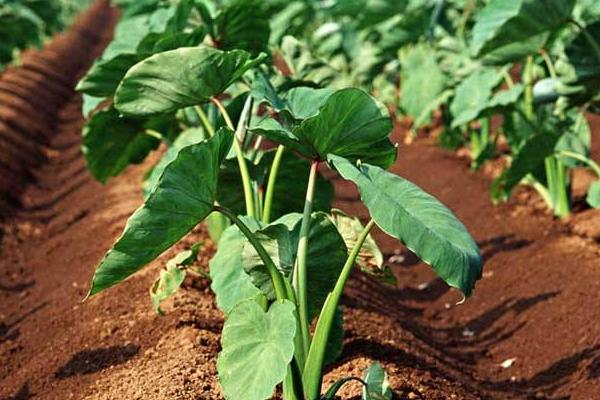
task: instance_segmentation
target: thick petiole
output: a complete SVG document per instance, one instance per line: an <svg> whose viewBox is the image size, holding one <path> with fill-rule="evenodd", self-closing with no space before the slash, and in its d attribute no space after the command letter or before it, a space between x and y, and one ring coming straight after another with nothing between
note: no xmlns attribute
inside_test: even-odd
<svg viewBox="0 0 600 400"><path fill-rule="evenodd" d="M246 160L243 153L243 150L238 139L242 132L246 130L251 108L252 97L248 96L237 128L236 130L231 119L227 111L221 102L217 99L213 97L212 101L217 107L222 115L229 129L235 132L235 139L233 143L241 175L244 193L246 209L246 213L248 216L255 217L255 207L254 196L252 188L251 180Z"/></svg>
<svg viewBox="0 0 600 400"><path fill-rule="evenodd" d="M272 165L270 170L265 197L263 213L262 222L266 223L270 223L272 204L273 200L274 192L276 185L277 177L282 157L286 148L282 145L279 145L275 154Z"/></svg>
<svg viewBox="0 0 600 400"><path fill-rule="evenodd" d="M349 255L337 280L333 291L329 293L318 319L312 343L309 350L303 376L304 380L304 390L308 400L317 400L321 391L321 375L323 367L324 357L336 310L337 310L343 291L352 269L363 245L375 223L372 219L363 229Z"/></svg>
<svg viewBox="0 0 600 400"><path fill-rule="evenodd" d="M310 226L318 169L318 161L313 161L311 165L301 226L298 247L296 265L294 269L293 282L298 301L298 307L304 351L307 354L310 344L310 338L308 314L307 287L307 265L308 239L310 231Z"/></svg>

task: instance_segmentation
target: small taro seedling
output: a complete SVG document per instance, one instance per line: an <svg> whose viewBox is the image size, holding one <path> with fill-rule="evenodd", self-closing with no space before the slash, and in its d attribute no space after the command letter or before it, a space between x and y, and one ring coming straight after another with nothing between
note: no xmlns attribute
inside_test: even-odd
<svg viewBox="0 0 600 400"><path fill-rule="evenodd" d="M386 170L395 162L397 150L388 137L393 127L387 110L364 91L352 88L335 90L298 87L286 91L272 90L265 80L260 96L253 82L254 95L268 112L252 121L252 101L249 95L235 119L221 102L223 93L246 79L249 72L256 72L264 57L253 57L243 50L223 51L201 45L160 52L142 60L129 69L115 90L113 111L129 118L152 118L194 108L202 120L205 106L211 103L225 122L218 130L205 123L206 136L176 147L154 172L143 204L130 218L122 234L97 267L89 295L95 295L132 275L179 241L199 223L216 212L234 223L221 234L217 252L210 263L210 273L217 303L226 315L217 367L223 394L228 399L260 400L270 398L281 383L284 400L332 400L341 386L352 379L364 383L363 399L392 399L387 376L378 363L372 365L363 378L348 377L322 391L323 368L341 353L343 333L342 294L354 265L382 267L381 255L369 232L376 226L404 244L438 273L447 283L469 296L483 269L479 249L462 223L439 201L410 182ZM371 219L365 224L339 210L315 207L329 187L320 183L319 170L327 166L357 186ZM152 291L155 306L180 285L184 270L198 248L194 248L171 261ZM257 182L252 172L258 164L247 159L248 141L265 139L279 146L269 162L265 193L254 190ZM273 194L281 183L292 193L300 187L304 197L302 213L280 213L272 220L273 211L286 209ZM229 194L243 193L243 207L231 208L222 192L225 187ZM232 159L238 167L238 186L232 186L230 176L221 172ZM292 155L302 163L283 163L284 154Z"/></svg>

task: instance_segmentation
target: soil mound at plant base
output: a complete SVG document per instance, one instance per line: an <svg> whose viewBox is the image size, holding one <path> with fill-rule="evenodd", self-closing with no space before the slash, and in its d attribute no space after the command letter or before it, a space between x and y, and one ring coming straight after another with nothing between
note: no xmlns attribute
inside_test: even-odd
<svg viewBox="0 0 600 400"><path fill-rule="evenodd" d="M95 265L122 230L127 218L141 202L141 178L154 159L130 169L104 187L94 182L88 174L79 150L81 99L72 92L73 77L82 72L81 66L63 76L61 66L71 63L81 53L60 53L54 44L27 57L39 63L39 96L25 97L28 92L13 84L17 97L3 96L24 128L12 128L11 137L37 150L37 141L26 135L40 134L45 152L38 158L35 152L18 162L21 169L0 176L18 189L8 204L16 210L5 222L0 252L0 399L134 399L155 400L220 399L215 363L223 321L205 280L186 280L183 291L164 307L168 315L159 318L151 310L148 289L163 263L176 252L201 239L205 242L197 264L203 268L214 249L201 225L175 249L130 280L82 304ZM600 305L600 274L597 243L572 234L566 225L553 221L549 214L517 201L496 208L489 203L488 178L471 172L465 162L421 139L409 146L401 146L399 160L393 171L419 184L453 209L477 238L488 265L471 299L458 307L459 294L447 288L409 252L378 234L399 282L397 287L387 287L356 273L344 298L346 314L345 352L327 374L327 384L342 376L360 375L370 360L380 360L390 373L393 388L401 399L595 399L600 391ZM104 38L110 23L96 24L101 15L115 16L102 2L82 18L85 34L75 29L63 36L78 48ZM354 200L358 197L352 185L336 179L337 206L366 215ZM349 385L341 392L342 399L359 399L360 387ZM20 76L20 69L12 69L0 78L0 94L5 77ZM26 114L35 106L43 123ZM599 149L594 148L594 158L598 161Z"/></svg>

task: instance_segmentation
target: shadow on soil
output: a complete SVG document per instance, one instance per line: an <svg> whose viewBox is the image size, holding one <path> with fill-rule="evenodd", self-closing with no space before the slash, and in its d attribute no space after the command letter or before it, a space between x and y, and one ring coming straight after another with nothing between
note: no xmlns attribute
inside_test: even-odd
<svg viewBox="0 0 600 400"><path fill-rule="evenodd" d="M19 283L12 285L7 285L0 282L0 291L8 292L13 293L19 293L32 287L35 285L35 281L31 281Z"/></svg>
<svg viewBox="0 0 600 400"><path fill-rule="evenodd" d="M44 301L27 312L20 316L10 323L0 322L0 343L4 342L8 340L14 340L20 336L19 324L45 307L50 303Z"/></svg>
<svg viewBox="0 0 600 400"><path fill-rule="evenodd" d="M0 400L28 400L32 398L33 394L31 393L31 389L29 389L29 383L24 383L20 390L12 396L3 398Z"/></svg>
<svg viewBox="0 0 600 400"><path fill-rule="evenodd" d="M598 373L598 362L600 358L600 346L593 346L557 361L544 370L537 373L530 379L524 379L499 381L495 382L489 381L482 382L482 386L490 390L517 395L523 395L541 392L545 394L551 394L560 388L568 382L570 377L574 375L579 369L582 364L591 360L591 364L588 367L588 373L592 374L594 370ZM571 397L552 398L553 400L568 399ZM598 377L589 375L591 377Z"/></svg>
<svg viewBox="0 0 600 400"><path fill-rule="evenodd" d="M126 362L139 353L140 346L132 344L121 346L114 346L103 348L81 351L75 354L68 363L61 367L55 374L56 379L65 379L77 375L83 375L98 372L111 366L115 366Z"/></svg>
<svg viewBox="0 0 600 400"><path fill-rule="evenodd" d="M481 252L482 257L486 263L487 262L496 255L503 252L515 251L526 247L532 244L532 242L528 240L518 238L513 234L508 234L506 235L501 235L485 240L478 242Z"/></svg>
<svg viewBox="0 0 600 400"><path fill-rule="evenodd" d="M15 395L8 397L0 399L2 400L27 400L33 397L29 386L29 382L22 385L22 386L19 390Z"/></svg>
<svg viewBox="0 0 600 400"><path fill-rule="evenodd" d="M411 342L410 346L419 352L435 359L435 364L416 357L395 346L367 341L363 339L351 341L347 346L343 359L366 356L400 366L407 366L427 370L435 370L439 375L449 379L458 378L469 383L474 388L479 388L489 392L503 393L518 396L534 394L540 392L550 394L568 382L569 378L580 369L583 363L587 363L587 373L590 378L600 378L600 346L592 347L560 360L527 380L505 381L484 381L477 379L476 368L488 348L495 344L507 340L526 325L524 318L518 318L519 315L559 295L559 291L541 293L534 296L518 298L510 298L459 325L435 327L420 322L419 317L423 315L424 309L414 305L424 301L434 301L449 289L443 289L444 283L434 280L428 292L418 295L415 289L399 289L383 285L361 274L356 274L352 281L361 288L352 291L352 296L345 297L345 304L350 307L358 308L394 319L394 323L420 340L420 342ZM496 252L498 243L504 243L511 249L520 248L529 244L508 238L496 241ZM457 363L463 366L457 378L455 370ZM411 301L410 305L406 303L407 299Z"/></svg>

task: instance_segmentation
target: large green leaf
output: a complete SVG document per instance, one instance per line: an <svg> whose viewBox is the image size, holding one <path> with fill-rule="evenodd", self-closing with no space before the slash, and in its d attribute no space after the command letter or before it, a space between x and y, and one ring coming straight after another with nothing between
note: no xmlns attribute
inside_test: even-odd
<svg viewBox="0 0 600 400"><path fill-rule="evenodd" d="M312 214L308 241L309 245L307 259L307 280L310 284L307 292L309 318L312 319L318 315L327 295L333 288L347 257L347 249L344 241L335 226L325 213L318 212ZM289 277L292 272L293 266L296 260L298 243L300 235L301 215L296 213L284 216L256 232L258 237L282 273ZM254 284L262 290L269 298L274 299L275 295L268 273L260 258L251 244L247 242L245 246L243 263L245 270L249 273Z"/></svg>
<svg viewBox="0 0 600 400"><path fill-rule="evenodd" d="M216 196L219 168L232 144L233 136L230 131L220 130L215 136L207 141L188 146L180 151L177 156L165 169L154 189L139 209L129 219L122 235L97 267L93 280L89 295L95 294L123 280L153 260L179 240L211 213Z"/></svg>
<svg viewBox="0 0 600 400"><path fill-rule="evenodd" d="M189 128L179 134L175 140L169 147L160 160L152 169L148 175L144 183L144 198L147 198L152 192L164 170L177 156L180 150L190 145L199 143L206 139L207 137L203 129L199 128ZM219 185L220 188L221 183Z"/></svg>
<svg viewBox="0 0 600 400"><path fill-rule="evenodd" d="M400 106L403 111L415 120L419 119L419 125L415 127L417 128L430 123L432 109L431 104L436 102L436 100L444 91L446 84L446 78L437 62L433 49L425 44L421 44L405 52L401 52L401 59L402 67L401 71L402 87L402 95L400 101Z"/></svg>
<svg viewBox="0 0 600 400"><path fill-rule="evenodd" d="M280 272L285 276L289 277L293 269L295 257L295 249L297 246L297 238L286 225L276 222L263 227L254 233L257 238L268 253ZM263 294L270 300L274 300L276 296L269 273L262 260L254 247L250 242L246 242L242 253L243 261L243 268L250 277L254 285L260 289ZM300 218L296 213L294 222Z"/></svg>
<svg viewBox="0 0 600 400"><path fill-rule="evenodd" d="M100 97L105 97L112 96L116 90L120 82L125 75L128 69L140 61L140 56L134 54L124 53L118 55L113 58L106 60L101 60L94 64L83 79L77 85L76 90L89 95Z"/></svg>
<svg viewBox="0 0 600 400"><path fill-rule="evenodd" d="M327 98L317 114L302 121L291 129L286 128L274 119L269 118L262 121L251 130L256 133L265 136L292 149L313 160L325 160L328 154L334 154L354 160L360 160L385 167L389 167L396 160L396 148L390 141L388 137L393 127L389 114L383 105L379 104L370 96L362 90L350 88L338 90Z"/></svg>
<svg viewBox="0 0 600 400"><path fill-rule="evenodd" d="M468 298L476 281L482 276L482 260L477 245L463 224L455 217L453 213L435 198L410 182L378 167L365 164L357 166L342 157L330 155L329 160L342 177L355 183L359 190L363 202L368 208L372 218L383 231L401 241L422 260L432 266L439 276L451 286L459 288Z"/></svg>
<svg viewBox="0 0 600 400"><path fill-rule="evenodd" d="M253 88L253 93L259 100L267 102L276 112L284 112L286 116L293 120L301 120L309 118L318 114L320 109L335 90L328 88L322 88L318 89L304 86L296 87L290 90L281 98L274 87L263 78L261 79L257 78L255 88Z"/></svg>
<svg viewBox="0 0 600 400"><path fill-rule="evenodd" d="M481 12L473 29L473 37L471 43L472 53L477 56L486 56L496 63L509 62L536 52L544 45L548 38L550 33L562 27L571 16L575 0L492 0Z"/></svg>
<svg viewBox="0 0 600 400"><path fill-rule="evenodd" d="M239 303L233 309L224 325L221 339L222 347L217 363L219 378L226 399L235 400L264 400L271 397L275 388L285 377L294 353L294 337L296 329L295 310L294 304L288 301L274 302L266 313L254 300Z"/></svg>
<svg viewBox="0 0 600 400"><path fill-rule="evenodd" d="M155 8L151 13L123 19L117 26L114 39L101 56L78 84L77 90L90 95L105 97L112 96L128 70L137 63L156 52L168 50L179 47L197 45L201 42L205 34L203 26L191 32L181 32L187 23L187 18L190 11L190 1L184 0L170 7Z"/></svg>
<svg viewBox="0 0 600 400"><path fill-rule="evenodd" d="M452 128L467 124L476 119L489 103L493 93L493 89L501 83L503 77L502 72L498 70L489 68L485 68L477 71L465 79L456 89L455 95L449 109L453 115Z"/></svg>
<svg viewBox="0 0 600 400"><path fill-rule="evenodd" d="M142 162L149 152L157 148L160 143L158 139L145 133L147 123L143 121L120 117L117 111L112 107L95 113L84 129L82 136L82 150L89 170L98 181L104 183L111 177L118 176L129 164Z"/></svg>
<svg viewBox="0 0 600 400"><path fill-rule="evenodd" d="M249 53L241 50L223 51L203 46L176 49L154 55L137 64L128 71L118 88L116 93L115 104L117 109L124 114L139 116L146 116L175 110L189 106L200 104L221 93L237 80L248 70L259 64L265 59L262 55L252 60Z"/></svg>
<svg viewBox="0 0 600 400"><path fill-rule="evenodd" d="M242 301L255 298L261 294L260 290L253 284L249 276L244 269L243 264L243 253L247 240L241 231L234 225L226 229L222 235L219 241L216 253L209 263L211 280L212 278L211 287L216 296L216 300L219 307L225 314L229 314L235 305ZM243 222L254 232L262 227L259 222L251 218L242 217Z"/></svg>
<svg viewBox="0 0 600 400"><path fill-rule="evenodd" d="M181 47L188 47L195 46L202 42L205 32L204 30L200 28L190 33L183 32L175 33L150 33L142 43L146 48L142 50L138 49L135 53L124 53L118 54L112 58L97 61L78 84L76 90L90 95L107 97L113 95L129 69L142 60L153 54L171 50Z"/></svg>

